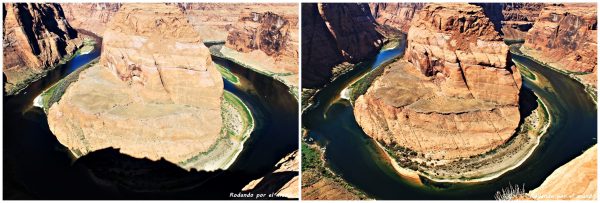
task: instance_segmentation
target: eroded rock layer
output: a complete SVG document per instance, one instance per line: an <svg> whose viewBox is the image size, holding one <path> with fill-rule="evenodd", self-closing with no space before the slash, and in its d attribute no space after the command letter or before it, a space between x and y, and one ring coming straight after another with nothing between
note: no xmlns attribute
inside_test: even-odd
<svg viewBox="0 0 600 203"><path fill-rule="evenodd" d="M578 76L588 85L596 86L597 50L597 19L596 4L566 4L562 5L545 7L541 12L534 25L527 35L525 43L521 49L523 53L551 66L567 72L590 73L589 76Z"/></svg>
<svg viewBox="0 0 600 203"><path fill-rule="evenodd" d="M371 13L379 25L386 26L393 28L405 33L408 32L412 20L414 15L426 4L424 3L369 3Z"/></svg>
<svg viewBox="0 0 600 203"><path fill-rule="evenodd" d="M109 22L112 17L118 10L122 4L120 3L64 3L60 5L64 8L66 18L72 26L78 29L83 29L91 32L99 36L102 36L106 28L107 23Z"/></svg>
<svg viewBox="0 0 600 203"><path fill-rule="evenodd" d="M354 111L356 119L367 135L388 145L395 145L410 149L435 159L449 159L472 156L489 151L506 142L513 134L518 125L520 117L518 109L519 93L521 86L521 78L517 69L510 64L508 49L490 21L484 14L480 6L466 4L428 4L416 15L409 30L407 41L408 46L403 60L391 64L379 78L375 80L365 95L361 96L356 100Z"/></svg>
<svg viewBox="0 0 600 203"><path fill-rule="evenodd" d="M595 145L587 150L581 155L555 170L539 187L529 192L527 196L539 200L596 200L598 195L597 190L597 145Z"/></svg>
<svg viewBox="0 0 600 203"><path fill-rule="evenodd" d="M60 142L69 148L78 156L84 155L92 151L109 147L120 148L120 152L139 158L147 157L153 160L163 158L174 163L179 163L207 151L218 139L222 124L221 115L221 97L223 93L223 82L220 74L213 65L209 51L202 43L202 39L189 23L181 10L176 7L162 4L126 4L113 16L104 34L101 63L81 73L78 80L69 87L59 102L51 106L48 114L49 126Z"/></svg>
<svg viewBox="0 0 600 203"><path fill-rule="evenodd" d="M3 18L4 22L3 27L3 71L8 79L6 92L14 92L19 83L23 83L41 73L45 70L49 69L58 64L63 57L73 54L82 43L81 39L77 38L78 34L69 24L66 20L61 6L55 3L3 3Z"/></svg>
<svg viewBox="0 0 600 203"><path fill-rule="evenodd" d="M247 53L248 56L246 60L255 59L268 62L268 58L275 59L269 64L261 65L264 67L277 64L275 68L282 69L296 73L298 72L298 44L297 40L298 36L294 30L297 30L297 21L291 21L283 16L272 12L259 13L255 12L241 13L238 21L231 27L227 38L225 46L238 52ZM270 72L281 72L276 70Z"/></svg>
<svg viewBox="0 0 600 203"><path fill-rule="evenodd" d="M309 3L307 4L302 4L302 48L302 65L303 69L302 82L303 87L319 87L328 82L332 74L331 71L334 66L345 61L355 63L376 55L382 45L383 39L382 35L376 31L376 23L370 12L369 4L345 4Z"/></svg>
<svg viewBox="0 0 600 203"><path fill-rule="evenodd" d="M527 33L532 27L541 10L546 5L543 3L474 3L474 4L482 7L486 15L494 24L497 31L501 33L505 39L523 39Z"/></svg>

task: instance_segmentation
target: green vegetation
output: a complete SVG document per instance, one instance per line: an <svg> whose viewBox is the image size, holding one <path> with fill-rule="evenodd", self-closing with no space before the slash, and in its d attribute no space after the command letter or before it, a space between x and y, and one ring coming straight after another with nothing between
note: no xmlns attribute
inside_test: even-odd
<svg viewBox="0 0 600 203"><path fill-rule="evenodd" d="M244 139L248 136L250 131L254 128L254 120L250 111L248 107L244 104L242 100L229 91L224 91L223 96L222 112L223 124L224 124L222 128L228 136L235 136L240 137ZM231 112L231 107L239 114L239 118L233 118L227 114ZM240 126L242 129L237 129L232 125Z"/></svg>
<svg viewBox="0 0 600 203"><path fill-rule="evenodd" d="M525 43L525 39L504 39L504 43L508 45L516 44L520 44Z"/></svg>
<svg viewBox="0 0 600 203"><path fill-rule="evenodd" d="M51 106L51 105L59 101L66 90L72 83L78 80L80 73L97 63L100 60L97 58L74 71L56 83L46 90L41 94L42 102L42 107L46 113Z"/></svg>
<svg viewBox="0 0 600 203"><path fill-rule="evenodd" d="M515 61L513 61L519 70L520 70L522 75L530 79L531 80L536 80L536 77L534 73L529 69L525 66Z"/></svg>
<svg viewBox="0 0 600 203"><path fill-rule="evenodd" d="M350 85L348 88L349 92L349 96L348 94L349 100L353 103L360 96L366 93L368 89L371 85L374 80L382 74L387 66L392 63L398 60L397 58L386 62L382 64L378 67L374 69L367 73L358 80Z"/></svg>
<svg viewBox="0 0 600 203"><path fill-rule="evenodd" d="M219 137L214 144L211 145L207 151L201 152L194 156L184 161L180 162L180 164L190 166L196 168L204 168L200 167L210 161L220 163L222 167L231 162L242 149L243 144L249 137L254 128L254 119L249 109L242 101L242 100L230 92L224 90L221 106L222 126Z"/></svg>
<svg viewBox="0 0 600 203"><path fill-rule="evenodd" d="M355 195L360 199L368 199L367 195L363 192L359 190L347 182L342 178L331 171L326 165L324 161L322 152L318 149L316 145L310 145L302 141L301 147L302 159L302 173L304 174L302 182L302 187L307 187L316 183L321 179L326 178L330 180L338 185L343 187L349 192Z"/></svg>
<svg viewBox="0 0 600 203"><path fill-rule="evenodd" d="M90 38L85 38L83 43L83 47L78 50L78 54L86 54L90 53L94 49L96 42L94 39Z"/></svg>
<svg viewBox="0 0 600 203"><path fill-rule="evenodd" d="M303 142L302 143L301 148L302 156L302 171L304 171L310 168L317 169L323 166L320 159L320 155L317 151L312 148L307 144ZM326 169L322 172L327 173Z"/></svg>
<svg viewBox="0 0 600 203"><path fill-rule="evenodd" d="M239 81L238 77L233 74L229 69L218 64L214 63L217 68L218 71L220 72L224 79L228 80L228 81L233 83L238 85Z"/></svg>
<svg viewBox="0 0 600 203"><path fill-rule="evenodd" d="M382 51L396 48L397 47L400 45L400 39L390 39L381 49Z"/></svg>

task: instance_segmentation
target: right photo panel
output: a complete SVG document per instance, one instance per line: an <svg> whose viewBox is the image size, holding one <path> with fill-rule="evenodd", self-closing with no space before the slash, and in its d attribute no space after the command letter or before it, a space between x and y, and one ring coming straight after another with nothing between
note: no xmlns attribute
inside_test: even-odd
<svg viewBox="0 0 600 203"><path fill-rule="evenodd" d="M591 200L597 199L597 3L301 3L301 104L302 110L301 161L301 199L306 200Z"/></svg>

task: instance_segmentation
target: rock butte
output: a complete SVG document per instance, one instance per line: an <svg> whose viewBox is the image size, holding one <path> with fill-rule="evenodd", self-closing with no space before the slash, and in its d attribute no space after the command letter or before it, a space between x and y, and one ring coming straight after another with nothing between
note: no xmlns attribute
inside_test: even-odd
<svg viewBox="0 0 600 203"><path fill-rule="evenodd" d="M162 157L171 162L178 163L208 150L218 139L222 123L220 106L223 92L223 82L220 74L213 65L209 51L202 43L202 38L193 29L179 8L162 4L126 4L112 17L105 31L100 63L81 73L78 80L69 87L59 102L51 106L48 114L49 126L60 142L72 150L77 157L93 151L109 147L120 148L120 152L139 158L147 157L152 160L158 160Z"/></svg>
<svg viewBox="0 0 600 203"><path fill-rule="evenodd" d="M581 155L555 170L539 187L529 192L528 196L538 200L590 200L597 200L597 145L595 145L587 150Z"/></svg>
<svg viewBox="0 0 600 203"><path fill-rule="evenodd" d="M383 75L376 79L366 93L358 98L355 103L354 113L357 121L367 135L388 145L393 143L413 150L435 159L452 159L481 154L493 149L506 142L514 133L519 123L520 118L518 106L521 77L517 69L509 63L508 46L504 44L489 19L485 16L481 7L467 4L431 4L424 7L414 18L407 39L408 46L403 59L388 66Z"/></svg>
<svg viewBox="0 0 600 203"><path fill-rule="evenodd" d="M257 67L273 73L290 72L296 74L298 73L298 40L297 32L293 31L297 29L297 20L291 20L281 15L271 12L257 13L259 12L249 12L241 14L238 20L231 27L227 37L225 46L240 53L237 59L243 62L253 64Z"/></svg>
<svg viewBox="0 0 600 203"><path fill-rule="evenodd" d="M11 93L25 86L17 87L13 86L28 80L58 64L63 57L73 54L82 44L81 37L77 38L78 34L68 23L65 19L62 9L59 4L53 3L40 4L34 3L4 3L3 10L3 18L4 22L3 27L3 71L6 75L8 84L5 91Z"/></svg>
<svg viewBox="0 0 600 203"><path fill-rule="evenodd" d="M350 3L346 4L308 3L302 5L302 65L303 69L302 82L302 86L310 88L320 87L329 82L332 75L332 70L334 66L345 61L353 63L357 63L377 54L383 43L383 37L375 28L375 21L371 15L368 4L358 4Z"/></svg>
<svg viewBox="0 0 600 203"><path fill-rule="evenodd" d="M525 42L521 48L523 53L532 57L555 68L565 71L572 72L583 72L592 74L578 76L586 85L590 85L596 88L597 56L597 17L596 4L565 4L562 6L548 6L543 9L534 24L533 28L528 32Z"/></svg>

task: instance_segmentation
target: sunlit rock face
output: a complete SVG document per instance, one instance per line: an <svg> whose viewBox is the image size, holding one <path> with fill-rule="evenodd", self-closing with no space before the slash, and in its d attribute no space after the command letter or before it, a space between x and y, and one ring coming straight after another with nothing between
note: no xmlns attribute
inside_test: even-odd
<svg viewBox="0 0 600 203"><path fill-rule="evenodd" d="M355 103L354 113L357 121L366 134L383 143L401 146L424 154L435 159L453 159L480 154L495 148L504 143L512 136L518 126L520 118L518 107L521 78L517 69L509 63L508 46L504 44L490 20L485 16L481 7L468 4L428 4L415 15L407 36L407 49L403 60L391 64L379 78L374 81L366 93L358 98Z"/></svg>
<svg viewBox="0 0 600 203"><path fill-rule="evenodd" d="M55 3L4 3L3 8L3 71L7 77L8 92L13 91L13 85L27 80L31 77L53 67L58 64L60 60L67 56L72 55L82 43L81 38L78 38L78 34L69 24L66 20L62 9L60 5Z"/></svg>
<svg viewBox="0 0 600 203"><path fill-rule="evenodd" d="M163 4L124 4L112 18L103 36L102 53L100 63L81 73L78 80L69 87L59 102L51 106L48 117L51 130L62 144L68 147L78 156L84 155L92 151L108 147L120 148L121 152L138 158L148 157L153 160L164 158L170 162L179 163L205 152L217 141L222 124L220 104L223 91L223 82L220 74L214 66L207 48L203 45L201 36L195 32L179 8Z"/></svg>
<svg viewBox="0 0 600 203"><path fill-rule="evenodd" d="M597 57L597 8L596 4L565 4L556 6L548 6L543 9L534 24L533 28L529 31L521 48L522 52L534 58L555 68L568 72L590 73L588 75L577 75L586 84L596 87Z"/></svg>

